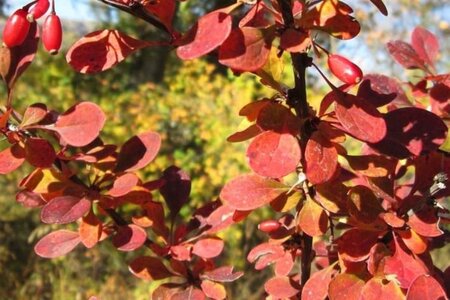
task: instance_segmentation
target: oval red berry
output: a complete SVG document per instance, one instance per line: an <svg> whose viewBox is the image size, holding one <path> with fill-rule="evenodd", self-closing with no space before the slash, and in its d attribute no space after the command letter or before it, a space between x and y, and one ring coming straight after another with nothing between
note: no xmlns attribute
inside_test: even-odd
<svg viewBox="0 0 450 300"><path fill-rule="evenodd" d="M358 83L362 80L363 74L360 68L355 64L346 58L339 55L332 54L328 56L328 65L331 72L339 79L345 83L350 84L354 84Z"/></svg>
<svg viewBox="0 0 450 300"><path fill-rule="evenodd" d="M3 32L3 40L4 44L8 47L12 47L20 45L23 43L27 36L30 28L30 24L26 18L27 14L27 10L23 9L18 9L9 17L5 25Z"/></svg>
<svg viewBox="0 0 450 300"><path fill-rule="evenodd" d="M35 6L33 6L27 16L27 18L29 22L33 22L43 16L48 10L50 6L50 4L49 0L38 0L38 1Z"/></svg>
<svg viewBox="0 0 450 300"><path fill-rule="evenodd" d="M258 225L258 229L263 232L268 233L274 232L274 231L278 230L281 226L281 225L278 221L274 220L267 220L262 222Z"/></svg>
<svg viewBox="0 0 450 300"><path fill-rule="evenodd" d="M60 19L57 15L51 13L45 20L43 26L42 37L42 41L45 49L51 54L56 54L60 50L62 42L62 27Z"/></svg>

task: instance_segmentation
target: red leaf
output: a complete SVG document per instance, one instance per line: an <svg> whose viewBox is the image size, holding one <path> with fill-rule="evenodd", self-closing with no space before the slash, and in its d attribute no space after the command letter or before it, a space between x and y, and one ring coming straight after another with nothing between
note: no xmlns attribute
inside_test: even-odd
<svg viewBox="0 0 450 300"><path fill-rule="evenodd" d="M202 291L198 289L193 286L189 286L188 288L182 291L178 292L171 297L170 300L204 300L206 299L205 295Z"/></svg>
<svg viewBox="0 0 450 300"><path fill-rule="evenodd" d="M409 287L408 292L406 298L408 300L443 300L448 299L445 291L439 282L430 275L421 275L416 278Z"/></svg>
<svg viewBox="0 0 450 300"><path fill-rule="evenodd" d="M360 300L378 300L382 299L397 300L404 300L405 296L399 286L393 281L388 281L378 277L374 277L367 282L362 289L361 296Z"/></svg>
<svg viewBox="0 0 450 300"><path fill-rule="evenodd" d="M330 282L328 290L329 292L329 300L340 300L344 299L349 300L359 300L360 298L361 292L364 285L364 281L355 275L353 274L342 273L338 275Z"/></svg>
<svg viewBox="0 0 450 300"><path fill-rule="evenodd" d="M310 236L321 236L327 232L328 226L328 217L323 208L313 200L307 200L301 210L299 216L299 224L298 224L302 231L303 231Z"/></svg>
<svg viewBox="0 0 450 300"><path fill-rule="evenodd" d="M90 210L91 206L91 201L85 198L80 198L72 196L61 196L55 198L50 201L42 208L41 213L41 221L48 224L67 224L76 221L84 215Z"/></svg>
<svg viewBox="0 0 450 300"><path fill-rule="evenodd" d="M151 132L148 132L135 136L128 140L122 147L119 153L117 161L116 172L131 172L136 171L148 165L156 156L159 151L161 144L161 139L158 133Z"/></svg>
<svg viewBox="0 0 450 300"><path fill-rule="evenodd" d="M223 205L219 207L208 216L206 223L212 227L208 231L208 233L212 234L222 230L240 221L246 217L251 211L237 211L236 209L232 208L227 205Z"/></svg>
<svg viewBox="0 0 450 300"><path fill-rule="evenodd" d="M262 176L276 178L281 178L295 171L301 157L301 150L297 139L292 135L288 133L281 134L276 132L266 131L259 135L252 141L247 150L247 158L248 156L250 166L254 172Z"/></svg>
<svg viewBox="0 0 450 300"><path fill-rule="evenodd" d="M206 296L212 299L214 299L221 300L226 298L226 291L223 285L218 283L213 282L208 280L203 280L201 283L201 287Z"/></svg>
<svg viewBox="0 0 450 300"><path fill-rule="evenodd" d="M386 177L394 171L398 160L391 159L385 156L371 155L366 155L364 156L345 156L351 168L360 174L369 177Z"/></svg>
<svg viewBox="0 0 450 300"><path fill-rule="evenodd" d="M399 82L395 79L384 75L376 74L368 74L364 76L364 81L360 85L358 91L357 96L363 98L367 101L376 106L376 107L380 107L385 105L391 103L402 105L411 105L411 104L403 89Z"/></svg>
<svg viewBox="0 0 450 300"><path fill-rule="evenodd" d="M32 137L25 140L25 147L26 159L29 163L35 167L40 168L47 168L51 167L53 163L56 158L56 153L53 147L47 140L39 138Z"/></svg>
<svg viewBox="0 0 450 300"><path fill-rule="evenodd" d="M351 188L348 194L348 198L347 205L350 215L356 220L363 223L370 224L375 222L378 218L379 214L383 211L380 200L375 196L371 189L365 186L359 185Z"/></svg>
<svg viewBox="0 0 450 300"><path fill-rule="evenodd" d="M386 135L387 130L386 123L381 114L374 106L366 101L362 98L348 94L342 97L336 97L336 115L344 130L358 139L362 141L373 143L381 141Z"/></svg>
<svg viewBox="0 0 450 300"><path fill-rule="evenodd" d="M328 292L328 288L329 284L334 276L338 272L332 268L335 268L331 265L330 267L323 269L312 274L311 276L305 284L302 290L301 300L323 300L327 298Z"/></svg>
<svg viewBox="0 0 450 300"><path fill-rule="evenodd" d="M395 60L404 67L408 69L424 69L424 62L418 55L414 49L411 45L402 41L398 40L396 41L392 41L387 44L388 51Z"/></svg>
<svg viewBox="0 0 450 300"><path fill-rule="evenodd" d="M266 33L256 28L249 27L233 29L231 33L219 49L219 62L237 71L256 71L264 66L270 54L271 42L271 38L268 38Z"/></svg>
<svg viewBox="0 0 450 300"><path fill-rule="evenodd" d="M107 29L93 32L85 36L76 42L68 51L66 57L67 62L72 66L72 68L81 73L95 73L109 69L122 61L129 55L138 50L145 47L152 46L149 42L138 40L116 30L105 30Z"/></svg>
<svg viewBox="0 0 450 300"><path fill-rule="evenodd" d="M136 174L132 173L126 173L116 178L114 182L113 187L108 191L108 195L115 197L118 197L123 196L127 194L139 183L139 179Z"/></svg>
<svg viewBox="0 0 450 300"><path fill-rule="evenodd" d="M388 11L382 0L370 0L378 9L382 14L386 16L388 15Z"/></svg>
<svg viewBox="0 0 450 300"><path fill-rule="evenodd" d="M37 23L35 22L30 24L30 28L27 36L25 40L21 45L14 47L10 49L2 48L1 53L0 60L1 70L1 74L8 88L12 89L14 85L17 80L23 73L28 67L34 59L36 52L38 48L39 38L39 31L37 27Z"/></svg>
<svg viewBox="0 0 450 300"><path fill-rule="evenodd" d="M283 32L280 39L280 47L285 50L289 52L294 53L304 52L306 48L311 45L311 40L307 32L302 32L293 28L289 28Z"/></svg>
<svg viewBox="0 0 450 300"><path fill-rule="evenodd" d="M48 129L58 132L63 140L68 144L72 146L79 147L85 146L92 142L98 136L101 129L103 128L106 118L103 112L99 106L90 102L81 102L72 107L59 117L55 124L55 127L45 127Z"/></svg>
<svg viewBox="0 0 450 300"><path fill-rule="evenodd" d="M223 43L231 33L232 27L232 20L231 16L219 11L215 11L201 17L197 22L185 35L182 39L181 45L177 49L177 55L184 60L194 59L204 55L212 51Z"/></svg>
<svg viewBox="0 0 450 300"><path fill-rule="evenodd" d="M414 280L421 275L428 274L428 270L418 261L409 253L403 249L404 246L402 241L396 236L394 236L395 252L393 256L386 258L385 262L384 273L387 275L395 275L401 287L405 289L410 287Z"/></svg>
<svg viewBox="0 0 450 300"><path fill-rule="evenodd" d="M236 132L228 137L227 140L228 142L235 143L245 141L255 137L261 133L263 133L261 129L258 125L254 124L241 131Z"/></svg>
<svg viewBox="0 0 450 300"><path fill-rule="evenodd" d="M20 127L23 128L27 126L36 124L43 120L47 115L48 111L46 105L41 103L37 103L29 106L26 110L23 117L21 122Z"/></svg>
<svg viewBox="0 0 450 300"><path fill-rule="evenodd" d="M358 229L350 229L343 234L337 241L338 247L338 252L341 258L346 261L353 262L358 262L366 260L369 256L372 246L375 245L378 239L378 233L376 232L366 231Z"/></svg>
<svg viewBox="0 0 450 300"><path fill-rule="evenodd" d="M412 46L415 51L423 61L429 65L434 67L434 63L439 53L439 42L436 36L424 28L420 27L416 27L412 33L412 38L411 42Z"/></svg>
<svg viewBox="0 0 450 300"><path fill-rule="evenodd" d="M405 158L411 155L420 156L418 155L426 154L439 148L445 140L447 133L447 127L443 121L436 115L425 110L413 107L405 107L388 112L385 116L387 127L387 136L381 141L370 146L381 152L394 157Z"/></svg>
<svg viewBox="0 0 450 300"><path fill-rule="evenodd" d="M45 236L35 245L34 250L37 255L46 258L53 258L57 257L62 256L70 252L79 244L80 240L79 234L76 232L65 230L58 230L51 233Z"/></svg>
<svg viewBox="0 0 450 300"><path fill-rule="evenodd" d="M101 221L96 217L94 213L90 212L87 216L83 217L79 227L79 233L81 241L87 248L91 248L95 246L100 240L102 235L103 225Z"/></svg>
<svg viewBox="0 0 450 300"><path fill-rule="evenodd" d="M313 184L319 184L327 182L335 176L339 166L337 159L338 159L338 154L336 149L332 143L323 138L319 132L314 132L308 141L305 152L306 170L306 175L309 181Z"/></svg>
<svg viewBox="0 0 450 300"><path fill-rule="evenodd" d="M127 252L135 250L143 246L147 239L147 234L145 230L140 227L132 224L125 226L120 226L116 234L113 238L112 243L118 250Z"/></svg>
<svg viewBox="0 0 450 300"><path fill-rule="evenodd" d="M167 278L173 276L173 275L162 262L159 258L147 256L140 256L132 261L129 265L129 269L132 274L141 279L148 280L159 280Z"/></svg>
<svg viewBox="0 0 450 300"><path fill-rule="evenodd" d="M437 212L435 208L429 207L425 207L419 211L415 212L409 219L407 223L414 231L421 235L425 237L437 237L443 235L444 233L439 227L439 219L437 216Z"/></svg>
<svg viewBox="0 0 450 300"><path fill-rule="evenodd" d="M253 248L249 253L246 259L251 263L258 261L255 266L255 269L260 270L271 264L284 256L285 252L283 246L278 244L263 243Z"/></svg>
<svg viewBox="0 0 450 300"><path fill-rule="evenodd" d="M258 110L258 105L253 106L254 111L253 114L255 114L257 119L256 120L259 127L265 131L269 131L270 130L279 133L290 133L295 136L299 133L300 124L297 117L292 113L290 109L278 103L273 103L273 102L266 104L260 102L262 107ZM248 114L246 118L252 119ZM247 109L251 108L252 106L246 106ZM243 113L244 109L240 112ZM247 113L251 112L245 111ZM253 102L256 104L257 102Z"/></svg>
<svg viewBox="0 0 450 300"><path fill-rule="evenodd" d="M300 292L300 287L298 283L288 277L275 277L268 280L264 285L265 291L270 295L274 297L279 299L283 299L293 297Z"/></svg>
<svg viewBox="0 0 450 300"><path fill-rule="evenodd" d="M208 259L216 257L222 253L224 247L224 243L221 239L215 238L206 238L200 240L194 244L193 248L192 253L205 259Z"/></svg>
<svg viewBox="0 0 450 300"><path fill-rule="evenodd" d="M184 204L188 202L191 189L191 180L189 176L186 172L179 168L175 166L171 166L165 170L162 178L165 180L165 184L160 188L160 192L169 207L172 216L176 216Z"/></svg>
<svg viewBox="0 0 450 300"><path fill-rule="evenodd" d="M145 5L144 8L151 13L157 17L165 26L171 33L172 29L172 23L174 15L175 14L177 5L175 0L165 0L163 1L147 1L151 3Z"/></svg>
<svg viewBox="0 0 450 300"><path fill-rule="evenodd" d="M21 204L25 207L31 208L35 208L40 207L45 205L46 203L40 194L35 193L25 190L21 191L16 194L16 201Z"/></svg>
<svg viewBox="0 0 450 300"><path fill-rule="evenodd" d="M427 240L423 237L417 234L414 230L410 229L404 231L400 230L396 231L396 232L401 238L406 247L415 254L420 254L424 253L427 249L428 244Z"/></svg>
<svg viewBox="0 0 450 300"><path fill-rule="evenodd" d="M224 266L210 271L204 272L201 276L202 279L206 279L217 282L232 282L238 279L243 276L243 272L237 272L233 273L233 271L234 267L230 266Z"/></svg>
<svg viewBox="0 0 450 300"><path fill-rule="evenodd" d="M284 195L290 188L280 182L255 175L249 174L247 175L242 175L228 182L221 191L220 198L231 207L237 210L253 210L271 202L280 196Z"/></svg>
<svg viewBox="0 0 450 300"><path fill-rule="evenodd" d="M0 174L4 174L2 175L8 174L14 171L22 165L25 160L25 153L24 149L19 146L18 144L14 144L14 145L8 148L7 148L0 152Z"/></svg>

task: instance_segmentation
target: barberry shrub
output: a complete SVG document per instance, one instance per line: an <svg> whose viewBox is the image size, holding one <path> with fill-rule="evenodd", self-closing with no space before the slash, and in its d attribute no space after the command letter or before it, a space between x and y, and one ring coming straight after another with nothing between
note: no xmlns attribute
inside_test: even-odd
<svg viewBox="0 0 450 300"><path fill-rule="evenodd" d="M21 114L13 108L13 92L15 83L34 59L40 39L37 19L52 7L43 29L43 46L52 54L60 49L62 32L53 1L34 1L15 12L7 22L3 36L5 43L0 52L0 72L6 85L7 101L0 118L0 128L9 146L0 152L0 174L9 174L26 162L34 168L19 184L17 201L25 206L39 209L42 223L65 225L40 239L34 248L37 255L48 259L65 255L79 245L91 248L102 242L111 242L119 252L147 249L127 264L131 273L142 280L165 280L152 294L152 299L227 299L225 284L239 279L244 274L229 266L219 266L217 260L224 248L224 241L217 236L218 232L244 219L253 211L265 206L273 209L275 218L261 221L258 227L268 239L252 249L246 258L258 271L273 265L273 276L263 284L268 299L446 299L450 269L443 271L434 266L430 251L445 246L448 240L449 205L450 190L446 185L450 166L448 133L450 74L436 74L435 64L439 53L439 42L435 35L420 26L413 30L411 42L393 41L386 45L394 60L407 69L417 69L420 81L404 83L380 74L363 74L360 68L343 55L329 52L314 39L318 32L345 41L358 35L360 27L349 4L336 0L308 1L291 0L243 1L203 14L187 32L179 32L172 26L178 3L174 0L146 1L101 0L104 4L119 9L145 21L167 35L162 41L138 40L118 30L106 29L95 31L78 40L67 52L66 60L75 71L92 74L112 68L136 51L157 46L175 50L180 59L189 60L209 55L235 73L250 72L261 79L261 83L273 89L273 94L250 103L239 111L249 126L227 137L230 142L250 141L246 154L252 172L233 179L224 186L217 201L207 203L196 210L189 221L181 220L180 211L189 201L191 178L178 166L168 166L159 178L143 182L137 173L154 160L163 141L156 132L137 133L121 145L105 144L99 136L107 118L98 105L90 102L79 102L63 113L57 112L39 103L32 104ZM330 90L315 111L308 102L306 88L307 71L313 67L319 71ZM288 57L294 76L294 85L289 87L280 78L277 66ZM336 87L317 64L326 55L330 72L344 84ZM385 16L389 13L381 0L370 0ZM348 154L348 144L361 145L359 155ZM134 207L132 215L122 213L125 205ZM154 194L159 192L164 202L155 201Z"/></svg>

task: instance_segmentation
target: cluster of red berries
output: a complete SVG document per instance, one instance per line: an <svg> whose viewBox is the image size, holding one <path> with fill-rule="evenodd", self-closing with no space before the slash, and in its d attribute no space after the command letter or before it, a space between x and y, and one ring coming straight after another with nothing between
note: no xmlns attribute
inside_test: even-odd
<svg viewBox="0 0 450 300"><path fill-rule="evenodd" d="M9 48L21 45L25 40L28 34L31 24L44 15L50 8L50 0L38 0L32 2L17 10L8 18L3 31L3 42ZM51 13L46 18L42 27L42 41L45 49L51 54L56 54L60 49L62 42L62 27L60 19L55 12L54 0L53 0Z"/></svg>

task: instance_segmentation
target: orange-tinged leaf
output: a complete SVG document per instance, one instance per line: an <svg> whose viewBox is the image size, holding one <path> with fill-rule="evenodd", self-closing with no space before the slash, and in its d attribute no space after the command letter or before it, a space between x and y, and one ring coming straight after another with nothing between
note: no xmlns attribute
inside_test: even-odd
<svg viewBox="0 0 450 300"><path fill-rule="evenodd" d="M219 11L215 11L202 16L196 23L186 34L182 39L181 44L177 49L177 54L181 59L186 60L194 59L204 55L212 51L223 43L227 38L231 32L232 28L232 19L230 15Z"/></svg>
<svg viewBox="0 0 450 300"><path fill-rule="evenodd" d="M201 283L201 287L206 296L212 299L219 300L225 299L226 297L226 292L225 288L222 284L214 282L207 280L203 280Z"/></svg>
<svg viewBox="0 0 450 300"><path fill-rule="evenodd" d="M228 137L226 141L233 143L242 142L250 139L255 137L261 133L262 133L262 131L258 125L254 124L253 124L243 130L236 132Z"/></svg>
<svg viewBox="0 0 450 300"><path fill-rule="evenodd" d="M299 30L291 28L289 28L283 32L280 39L280 47L285 50L289 52L294 53L304 52L311 44L311 40L307 32L303 32Z"/></svg>
<svg viewBox="0 0 450 300"><path fill-rule="evenodd" d="M171 296L170 300L205 300L206 298L205 294L201 290L194 287L194 286L190 286L184 290L178 292Z"/></svg>
<svg viewBox="0 0 450 300"><path fill-rule="evenodd" d="M48 111L46 105L41 103L37 103L29 106L24 113L20 127L23 128L27 126L36 124L43 120L47 115Z"/></svg>
<svg viewBox="0 0 450 300"><path fill-rule="evenodd" d="M129 265L129 269L132 274L141 279L152 281L155 280L159 280L167 278L173 276L173 275L167 268L159 258L148 256L140 256L133 260Z"/></svg>
<svg viewBox="0 0 450 300"><path fill-rule="evenodd" d="M45 127L48 129L58 132L63 140L69 145L77 147L85 146L92 142L98 136L100 131L103 127L106 119L105 115L99 106L91 102L81 102L73 106L63 114L59 116L54 127Z"/></svg>
<svg viewBox="0 0 450 300"><path fill-rule="evenodd" d="M17 144L15 144L12 146L7 148L0 152L0 174L8 174L14 171L22 165L25 160L25 153L24 149Z"/></svg>
<svg viewBox="0 0 450 300"><path fill-rule="evenodd" d="M299 130L301 125L298 119L292 112L290 109L278 103L272 102L262 107L257 116L257 125L262 129L267 131L271 130L278 133L286 133L288 132L295 136L295 135L299 134Z"/></svg>
<svg viewBox="0 0 450 300"><path fill-rule="evenodd" d="M94 213L90 212L89 214L82 218L81 222L79 226L79 234L81 241L87 248L91 248L95 246L100 240L102 234L103 226L102 222L96 217Z"/></svg>
<svg viewBox="0 0 450 300"><path fill-rule="evenodd" d="M68 51L66 57L67 62L72 66L72 68L81 73L95 73L109 69L122 61L128 56L139 49L154 45L151 43L135 39L123 33L116 30L105 30L107 29L93 32L85 36L76 42Z"/></svg>
<svg viewBox="0 0 450 300"><path fill-rule="evenodd" d="M322 207L313 200L307 200L301 210L299 216L299 226L301 230L310 236L321 236L327 232L328 226L328 217Z"/></svg>
<svg viewBox="0 0 450 300"><path fill-rule="evenodd" d="M367 264L367 270L374 276L379 275L384 276L383 270L384 268L384 258L391 255L390 251L385 244L381 243L376 243L370 250L369 259L368 257Z"/></svg>
<svg viewBox="0 0 450 300"><path fill-rule="evenodd" d="M337 272L334 268L334 265L329 267L325 268L314 273L311 276L305 284L302 290L301 300L323 300L327 298L328 292L328 288L329 284Z"/></svg>
<svg viewBox="0 0 450 300"><path fill-rule="evenodd" d="M259 29L250 27L246 27L244 28L234 28L231 33L219 49L219 62L224 65L229 67L237 71L256 71L264 66L270 54L271 42L271 38L267 37L268 34Z"/></svg>
<svg viewBox="0 0 450 300"><path fill-rule="evenodd" d="M259 176L257 175L250 174L246 175L242 175L228 182L221 191L220 198L229 206L238 210L246 211L255 209L267 204L286 193L289 189L289 187L277 181Z"/></svg>
<svg viewBox="0 0 450 300"><path fill-rule="evenodd" d="M301 150L297 139L292 135L288 133L281 134L273 131L266 131L259 135L252 141L247 150L247 158L248 156L250 166L254 172L262 176L274 178L281 178L295 171L301 157Z"/></svg>
<svg viewBox="0 0 450 300"><path fill-rule="evenodd" d="M20 184L20 186L25 188L30 191L40 194L44 194L57 192L62 190L72 185L68 179L62 174L53 169L36 169L30 174L25 178L24 178Z"/></svg>
<svg viewBox="0 0 450 300"><path fill-rule="evenodd" d="M79 244L80 240L79 234L76 232L65 230L59 230L50 233L38 241L34 248L35 253L40 256L46 258L53 258L57 257L62 256L70 252Z"/></svg>
<svg viewBox="0 0 450 300"><path fill-rule="evenodd" d="M439 219L437 215L436 209L431 207L426 207L415 213L409 217L408 224L415 232L425 237L437 237L443 235L444 233L439 227Z"/></svg>
<svg viewBox="0 0 450 300"><path fill-rule="evenodd" d="M341 183L337 182L327 183L329 182L322 184L316 186L317 195L317 199L325 210L334 213L347 212L347 197L348 187Z"/></svg>
<svg viewBox="0 0 450 300"><path fill-rule="evenodd" d="M374 277L368 281L363 287L361 292L361 296L360 300L378 300L382 299L397 300L404 300L405 296L402 291L400 287L393 281L389 281L385 279L378 277Z"/></svg>
<svg viewBox="0 0 450 300"><path fill-rule="evenodd" d="M355 275L353 274L342 273L333 278L330 283L328 289L328 295L330 300L340 300L344 299L349 300L359 300L360 298L361 292L364 285L364 281Z"/></svg>
<svg viewBox="0 0 450 300"><path fill-rule="evenodd" d="M118 197L123 196L132 191L133 188L139 183L139 179L136 174L132 173L126 173L116 178L114 182L113 187L108 191L108 195L115 197Z"/></svg>
<svg viewBox="0 0 450 300"><path fill-rule="evenodd" d="M426 239L423 237L417 234L414 230L410 229L404 231L400 231L402 230L396 231L399 235L409 250L416 254L420 254L424 253L427 249L428 244Z"/></svg>
<svg viewBox="0 0 450 300"><path fill-rule="evenodd" d="M395 168L397 161L388 157L384 156L374 155L356 156L352 156L348 155L350 156L345 156L351 168L360 174L369 177L387 177Z"/></svg>

